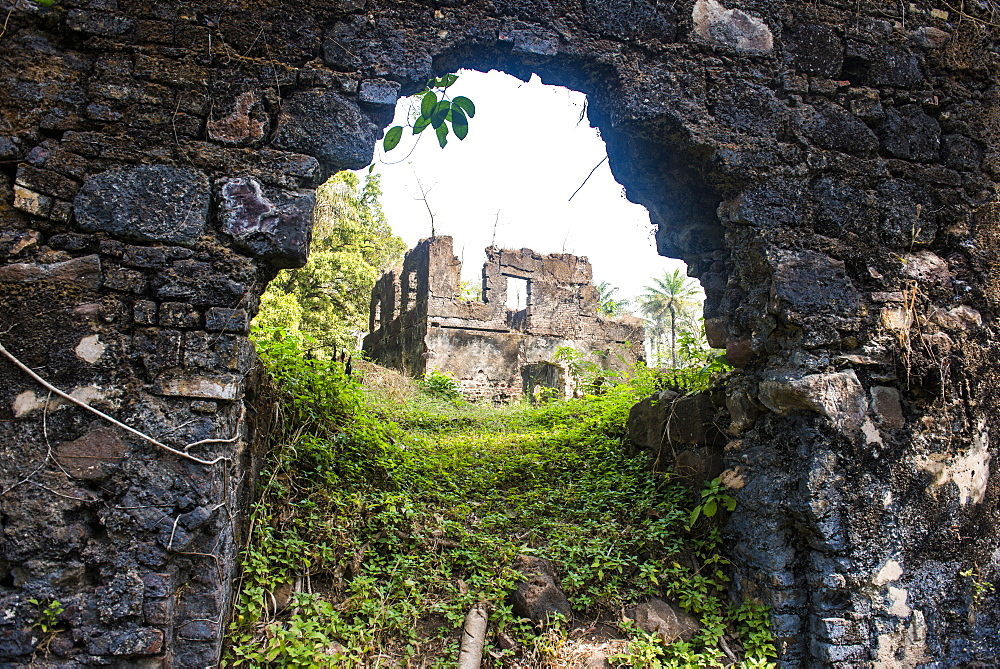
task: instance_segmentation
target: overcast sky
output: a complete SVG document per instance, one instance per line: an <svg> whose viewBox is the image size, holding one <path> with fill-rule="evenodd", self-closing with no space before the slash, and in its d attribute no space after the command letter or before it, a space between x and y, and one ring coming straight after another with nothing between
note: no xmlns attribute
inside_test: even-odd
<svg viewBox="0 0 1000 669"><path fill-rule="evenodd" d="M470 120L468 137L462 142L452 135L442 151L430 129L424 132L412 153L413 141L408 128L398 148L384 155L377 149L375 169L382 175L383 206L391 227L410 246L431 234L429 214L420 199L417 177L428 192L427 200L434 214L436 234L453 236L456 254L463 262L463 279L479 281L486 247L492 244L504 248L529 248L542 253L564 252L588 257L593 266L595 282L607 281L619 288L618 298L632 299L655 277L684 264L657 255L647 210L626 200L605 161L571 202L567 200L607 153L603 141L582 113L586 96L566 89L542 85L537 77L527 84L506 74L463 71L449 94L467 96L476 104L476 116ZM409 101L401 99L394 124L404 125Z"/></svg>

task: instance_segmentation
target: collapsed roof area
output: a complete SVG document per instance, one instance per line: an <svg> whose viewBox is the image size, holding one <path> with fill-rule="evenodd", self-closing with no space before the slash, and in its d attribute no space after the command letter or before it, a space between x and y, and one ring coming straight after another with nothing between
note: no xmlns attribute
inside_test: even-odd
<svg viewBox="0 0 1000 669"><path fill-rule="evenodd" d="M467 399L500 402L536 394L546 387L568 396L574 392L574 380L556 354L559 348L568 347L608 369L619 369L642 359L644 333L640 320L633 317L607 319L596 314L600 296L592 283L592 267L586 258L567 254L539 254L529 249L511 250L489 247L482 275L482 301L461 298L461 262L454 256L451 236L425 238L406 254L402 266L385 273L372 290L369 330L362 348L373 360L416 377L435 370L454 375ZM517 279L526 283L524 308L509 309L507 297Z"/></svg>

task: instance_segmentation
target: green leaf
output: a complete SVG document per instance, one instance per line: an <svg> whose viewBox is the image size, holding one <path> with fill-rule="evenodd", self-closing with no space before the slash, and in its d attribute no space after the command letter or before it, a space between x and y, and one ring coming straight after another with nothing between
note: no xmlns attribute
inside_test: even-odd
<svg viewBox="0 0 1000 669"><path fill-rule="evenodd" d="M384 151L388 152L395 148L399 143L401 139L403 128L400 126L394 126L384 135L383 145Z"/></svg>
<svg viewBox="0 0 1000 669"><path fill-rule="evenodd" d="M430 116L431 120L431 125L437 130L446 121L448 113L451 108L450 103L443 101L438 103Z"/></svg>
<svg viewBox="0 0 1000 669"><path fill-rule="evenodd" d="M422 115L416 119L413 128L413 134L415 135L421 133L425 129L431 124L430 118Z"/></svg>
<svg viewBox="0 0 1000 669"><path fill-rule="evenodd" d="M717 511L717 500L713 498L705 502L703 510L703 514L707 517L714 517Z"/></svg>
<svg viewBox="0 0 1000 669"><path fill-rule="evenodd" d="M734 497L726 495L723 499L724 499L724 503L727 510L731 512L736 509L737 501Z"/></svg>
<svg viewBox="0 0 1000 669"><path fill-rule="evenodd" d="M455 134L460 140L464 140L468 133L468 122L467 118L461 109L453 106L451 111L452 121L452 127Z"/></svg>
<svg viewBox="0 0 1000 669"><path fill-rule="evenodd" d="M441 88L447 88L454 84L458 80L458 76L454 74L449 74L441 77L437 80L437 86Z"/></svg>
<svg viewBox="0 0 1000 669"><path fill-rule="evenodd" d="M432 91L428 91L423 97L421 103L421 116L430 118L438 104L437 95Z"/></svg>
<svg viewBox="0 0 1000 669"><path fill-rule="evenodd" d="M701 513L702 509L702 505L697 505L693 510L690 515L688 525L693 526L696 521Z"/></svg>
<svg viewBox="0 0 1000 669"><path fill-rule="evenodd" d="M452 105L458 107L465 113L468 118L473 118L475 115L475 105L470 99L464 96L457 96L452 101Z"/></svg>
<svg viewBox="0 0 1000 669"><path fill-rule="evenodd" d="M448 127L442 123L436 129L436 134L441 148L445 147L447 143Z"/></svg>

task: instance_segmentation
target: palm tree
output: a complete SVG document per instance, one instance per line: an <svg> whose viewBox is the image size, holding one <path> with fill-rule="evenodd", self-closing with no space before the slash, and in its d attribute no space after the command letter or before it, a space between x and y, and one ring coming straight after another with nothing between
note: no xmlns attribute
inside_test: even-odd
<svg viewBox="0 0 1000 669"><path fill-rule="evenodd" d="M673 368L677 368L676 340L677 336L677 320L698 305L696 298L699 294L698 286L694 281L686 277L678 268L671 272L666 272L663 278L654 278L654 285L644 287L645 293L638 298L640 308L654 323L654 342L657 342L657 358L659 358L659 350L658 339L663 330L664 322L669 315L671 360Z"/></svg>
<svg viewBox="0 0 1000 669"><path fill-rule="evenodd" d="M630 301L626 299L615 299L615 294L618 290L618 287L613 286L608 282L604 281L596 285L599 293L597 312L602 315L612 317L621 315L626 307L630 306Z"/></svg>

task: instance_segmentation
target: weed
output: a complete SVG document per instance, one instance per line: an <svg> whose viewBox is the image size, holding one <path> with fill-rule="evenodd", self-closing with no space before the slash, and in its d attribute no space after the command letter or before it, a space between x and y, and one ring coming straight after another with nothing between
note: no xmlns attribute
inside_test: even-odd
<svg viewBox="0 0 1000 669"><path fill-rule="evenodd" d="M36 607L37 615L33 626L41 633L42 637L37 646L42 651L47 654L49 646L57 634L63 630L59 626L58 617L65 611L64 607L58 599L45 602L36 598L32 598L27 601Z"/></svg>
<svg viewBox="0 0 1000 669"><path fill-rule="evenodd" d="M702 620L703 632L688 644L665 646L634 633L632 651L639 666L689 666L677 658L695 658L705 666L718 663L723 632L735 636L761 630L746 625L722 599L726 580L717 527L699 524L697 536L687 530L691 515L687 492L661 473L652 472L646 456L627 457L623 442L629 408L655 386L654 375L644 368L627 371L601 387L601 393L572 400L492 408L455 401L449 392L423 392L378 400L379 387L364 389L335 362L304 359L299 350L309 345L293 337L258 338L261 355L284 394L278 431L262 474L262 495L255 507L225 665L301 667L454 666L458 654L457 633L469 608L483 601L492 605L487 653L495 666L541 666L563 651L569 637L568 626L537 630L514 614L506 598L520 577L511 567L518 554L539 555L552 561L576 613L615 618L624 605L652 595L672 597ZM755 658L767 659L767 647L758 642ZM455 383L440 373L431 384ZM714 503L726 505L719 490Z"/></svg>

